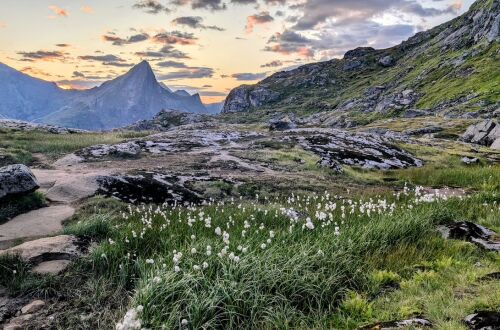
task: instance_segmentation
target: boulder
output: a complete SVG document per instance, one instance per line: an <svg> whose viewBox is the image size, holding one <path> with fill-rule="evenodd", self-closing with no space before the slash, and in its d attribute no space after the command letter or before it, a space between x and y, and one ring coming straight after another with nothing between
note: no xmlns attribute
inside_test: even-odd
<svg viewBox="0 0 500 330"><path fill-rule="evenodd" d="M378 62L381 66L385 67L389 67L393 66L395 62L393 57L389 55L382 57Z"/></svg>
<svg viewBox="0 0 500 330"><path fill-rule="evenodd" d="M417 317L403 320L383 322L380 322L359 328L359 330L385 330L405 328L409 328L413 329L417 328L431 328L433 327L432 323L428 320L423 318Z"/></svg>
<svg viewBox="0 0 500 330"><path fill-rule="evenodd" d="M443 131L443 128L438 126L426 126L428 127L424 127L415 129L404 130L403 134L410 135L420 135L437 133Z"/></svg>
<svg viewBox="0 0 500 330"><path fill-rule="evenodd" d="M490 147L497 150L500 150L500 125L498 121L494 119L490 119L481 122L475 125L470 125L460 139L462 141L485 146Z"/></svg>
<svg viewBox="0 0 500 330"><path fill-rule="evenodd" d="M30 193L38 189L39 185L35 176L27 166L21 164L17 164L0 168L0 199L7 197L18 195L25 195Z"/></svg>
<svg viewBox="0 0 500 330"><path fill-rule="evenodd" d="M32 314L37 312L42 309L45 305L45 302L41 300L35 300L33 301L27 305L21 308L21 313L24 314Z"/></svg>
<svg viewBox="0 0 500 330"><path fill-rule="evenodd" d="M477 164L479 163L479 159L478 158L462 157L461 159L462 163L466 164L467 165Z"/></svg>
<svg viewBox="0 0 500 330"><path fill-rule="evenodd" d="M438 227L444 239L453 239L464 240L473 243L486 250L493 251L500 251L500 241L498 241L498 234L491 230L480 225L467 221L460 221L462 222L457 222Z"/></svg>
<svg viewBox="0 0 500 330"><path fill-rule="evenodd" d="M275 118L269 121L269 129L272 131L283 131L297 128L297 124L295 122L290 116L286 115L287 116L276 118Z"/></svg>
<svg viewBox="0 0 500 330"><path fill-rule="evenodd" d="M470 329L477 330L496 330L500 329L500 312L494 311L478 311L478 312L471 314L464 318L464 322Z"/></svg>

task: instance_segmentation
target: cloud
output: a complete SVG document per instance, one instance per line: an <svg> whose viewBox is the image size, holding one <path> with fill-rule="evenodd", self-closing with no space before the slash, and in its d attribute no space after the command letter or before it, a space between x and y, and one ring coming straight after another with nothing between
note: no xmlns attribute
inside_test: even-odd
<svg viewBox="0 0 500 330"><path fill-rule="evenodd" d="M6 23L2 22L0 22L0 28L6 28L7 27Z"/></svg>
<svg viewBox="0 0 500 330"><path fill-rule="evenodd" d="M70 45L71 44L62 43L54 45L61 48L67 48L72 46Z"/></svg>
<svg viewBox="0 0 500 330"><path fill-rule="evenodd" d="M84 78L85 76L84 74L78 71L74 71L72 77L77 78Z"/></svg>
<svg viewBox="0 0 500 330"><path fill-rule="evenodd" d="M27 74L32 75L49 77L53 77L52 76L51 74L37 68L31 67L25 67L20 70L20 71Z"/></svg>
<svg viewBox="0 0 500 330"><path fill-rule="evenodd" d="M64 53L59 51L55 51L39 50L40 51L30 52L18 52L17 54L21 55L23 59L21 60L30 62L35 61L61 61L65 59L65 55Z"/></svg>
<svg viewBox="0 0 500 330"><path fill-rule="evenodd" d="M235 73L237 74L232 74L231 77L234 78L239 81L251 81L260 80L266 77L268 75L265 73Z"/></svg>
<svg viewBox="0 0 500 330"><path fill-rule="evenodd" d="M92 14L94 13L94 9L91 7L87 5L85 5L80 8L81 12L88 14Z"/></svg>
<svg viewBox="0 0 500 330"><path fill-rule="evenodd" d="M275 60L268 63L264 63L266 64L261 65L261 68L272 68L279 67L283 66L283 62L279 60Z"/></svg>
<svg viewBox="0 0 500 330"><path fill-rule="evenodd" d="M267 11L263 11L263 12L249 16L247 17L246 32L249 33L253 32L253 30L256 25L260 25L268 23L274 21L274 18Z"/></svg>
<svg viewBox="0 0 500 330"><path fill-rule="evenodd" d="M182 25L187 26L192 28L207 29L215 30L220 31L225 31L225 29L217 26L207 26L203 24L202 25L203 19L204 18L197 16L186 16L182 17L178 17L171 21L176 25Z"/></svg>
<svg viewBox="0 0 500 330"><path fill-rule="evenodd" d="M169 9L158 1L156 0L141 0L136 2L133 6L133 8L140 9L144 10L146 13L153 14L158 14L162 12L163 12L167 13L171 11Z"/></svg>
<svg viewBox="0 0 500 330"><path fill-rule="evenodd" d="M135 53L135 56L136 55L143 58L168 58L185 59L189 59L190 57L185 53L181 51L174 48L173 46L169 45L165 45L158 51L144 51Z"/></svg>
<svg viewBox="0 0 500 330"><path fill-rule="evenodd" d="M103 63L101 64L107 66L122 67L128 67L132 66L132 64L128 64L125 60L115 55L109 54L105 55L91 55L79 56L78 58L82 60L99 62Z"/></svg>
<svg viewBox="0 0 500 330"><path fill-rule="evenodd" d="M202 67L193 67L185 70L178 71L159 75L159 80L167 80L188 79L210 78L214 75L214 71L212 68Z"/></svg>
<svg viewBox="0 0 500 330"><path fill-rule="evenodd" d="M228 9L227 8L226 4L221 1L223 0L171 0L171 4L178 6L183 6L190 5L192 9L203 9L215 11Z"/></svg>
<svg viewBox="0 0 500 330"><path fill-rule="evenodd" d="M63 17L68 17L69 15L69 13L65 10L57 6L53 5L49 6L48 9L52 11L56 16ZM51 18L56 18L53 16L51 16Z"/></svg>
<svg viewBox="0 0 500 330"><path fill-rule="evenodd" d="M156 65L160 67L180 68L187 68L187 67L184 63L170 60L171 61L165 61L157 63Z"/></svg>
<svg viewBox="0 0 500 330"><path fill-rule="evenodd" d="M170 32L163 32L156 35L151 39L158 43L169 44L192 45L196 43L197 38L191 33L182 32L178 31L174 31Z"/></svg>
<svg viewBox="0 0 500 330"><path fill-rule="evenodd" d="M294 31L286 30L281 33L275 33L268 41L269 45L264 48L265 51L276 52L285 55L289 55L296 54L302 57L310 58L314 56L314 51L312 47L313 40L310 39Z"/></svg>
<svg viewBox="0 0 500 330"><path fill-rule="evenodd" d="M304 5L302 15L293 28L295 30L309 30L314 29L317 25L325 22L328 20L333 20L335 25L339 26L356 23L367 22L368 20L389 10L393 10L397 12L424 17L435 16L452 13L461 7L461 0L458 1L445 9L439 9L428 7L424 7L416 0L372 0L368 1L364 0L307 0Z"/></svg>
<svg viewBox="0 0 500 330"><path fill-rule="evenodd" d="M105 41L110 42L114 45L117 46L121 46L126 44L130 44L145 41L147 40L151 37L146 33L142 33L134 35L133 35L127 38L122 38L112 34L103 35L102 38Z"/></svg>

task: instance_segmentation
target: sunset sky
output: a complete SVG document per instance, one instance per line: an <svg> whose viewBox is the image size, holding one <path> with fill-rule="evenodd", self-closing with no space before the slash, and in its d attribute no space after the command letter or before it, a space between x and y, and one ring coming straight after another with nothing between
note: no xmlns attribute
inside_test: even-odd
<svg viewBox="0 0 500 330"><path fill-rule="evenodd" d="M191 92L199 92L205 102L221 101L231 88L246 83L253 83L275 72L302 64L342 56L345 51L359 46L388 47L405 40L416 32L436 25L467 11L473 0L223 0L3 0L0 15L0 62L33 76L55 82L65 88L87 88L95 86L129 70L131 66L145 59L151 63L158 79L173 89L186 89Z"/></svg>

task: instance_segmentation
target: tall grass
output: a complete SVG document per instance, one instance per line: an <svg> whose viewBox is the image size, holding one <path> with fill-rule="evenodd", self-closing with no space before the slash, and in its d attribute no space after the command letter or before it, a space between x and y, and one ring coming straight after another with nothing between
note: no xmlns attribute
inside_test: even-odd
<svg viewBox="0 0 500 330"><path fill-rule="evenodd" d="M81 235L91 235L105 241L92 252L89 261L97 277L106 279L127 290L135 290L133 304L145 306L141 316L144 326L152 328L179 328L183 319L188 320L190 328L269 328L315 324L317 320L336 314L341 302L350 291L367 291L372 286L370 275L389 251L425 246L424 242L435 235L435 224L453 220L467 207L473 208L476 217L491 212L475 200L465 201L451 200L413 205L414 201L409 199L387 200L389 204L393 201L398 205L393 213L373 211L370 215L360 213L359 204L368 205L376 201L352 201L358 209L351 215L348 210L342 219L341 204L350 209L347 200L337 199L338 208L331 211L333 220L328 224L316 219L316 211L325 207L327 200L318 196L295 203L283 202L234 203L214 205L197 208L169 208L143 207L115 218L97 216L69 227L66 232ZM291 221L279 208L293 206L302 214L297 222ZM218 227L229 233L229 245L213 231ZM312 231L303 226L308 215L317 224ZM173 256L180 251L183 255L179 264L174 264ZM218 255L226 245L228 250L222 257ZM413 260L406 259L400 263L407 266ZM230 259L231 252L241 260ZM206 254L208 244L212 254ZM249 250L243 253L239 246ZM206 226L209 217L211 227ZM181 269L175 272L176 265Z"/></svg>

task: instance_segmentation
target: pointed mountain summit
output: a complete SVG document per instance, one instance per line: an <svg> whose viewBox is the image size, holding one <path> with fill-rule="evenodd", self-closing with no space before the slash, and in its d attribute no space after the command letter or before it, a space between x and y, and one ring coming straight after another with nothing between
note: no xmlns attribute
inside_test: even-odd
<svg viewBox="0 0 500 330"><path fill-rule="evenodd" d="M160 111L164 109L171 109L185 112L206 113L206 109L198 96L174 94L167 86L158 82L150 65L147 61L143 61L132 68L125 74L92 89L81 91L69 91L61 89L55 84L31 77L15 70L5 65L0 65L0 82L4 87L0 92L0 117L33 121L68 127L95 130L111 129L128 125L137 121L152 118Z"/></svg>

